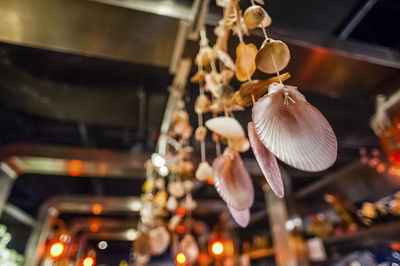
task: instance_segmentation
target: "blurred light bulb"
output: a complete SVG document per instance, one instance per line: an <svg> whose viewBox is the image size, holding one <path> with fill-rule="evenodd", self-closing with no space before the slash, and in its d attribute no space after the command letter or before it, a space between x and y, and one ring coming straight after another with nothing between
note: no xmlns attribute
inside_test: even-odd
<svg viewBox="0 0 400 266"><path fill-rule="evenodd" d="M159 170L160 175L165 176L166 176L170 173L169 172L168 168L164 165L160 167Z"/></svg>
<svg viewBox="0 0 400 266"><path fill-rule="evenodd" d="M98 243L98 247L100 250L104 250L108 247L108 243L105 241L101 241Z"/></svg>
<svg viewBox="0 0 400 266"><path fill-rule="evenodd" d="M166 162L164 158L160 155L156 153L153 153L151 157L151 160L154 166L159 167L164 166Z"/></svg>
<svg viewBox="0 0 400 266"><path fill-rule="evenodd" d="M137 235L137 233L135 229L130 229L126 232L126 236L129 241L131 241L135 240L135 239Z"/></svg>

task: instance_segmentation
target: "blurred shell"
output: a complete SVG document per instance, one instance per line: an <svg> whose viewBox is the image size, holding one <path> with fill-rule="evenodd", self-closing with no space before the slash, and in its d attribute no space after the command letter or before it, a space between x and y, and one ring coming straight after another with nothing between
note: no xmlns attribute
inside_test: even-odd
<svg viewBox="0 0 400 266"><path fill-rule="evenodd" d="M202 181L206 181L212 174L212 169L208 162L204 161L206 162L201 162L199 165L195 175L198 180Z"/></svg>
<svg viewBox="0 0 400 266"><path fill-rule="evenodd" d="M179 223L181 222L182 218L181 216L175 215L173 216L172 216L168 224L168 229L171 231L175 231L176 228Z"/></svg>
<svg viewBox="0 0 400 266"><path fill-rule="evenodd" d="M261 96L262 96L268 92L269 85L275 82L279 82L279 77L273 77L268 79L262 80L254 80L248 81L242 84L239 90L235 92L232 98L233 102L240 105L247 107L253 105L252 93L256 102ZM284 81L290 78L290 73L284 73L280 75L281 80Z"/></svg>
<svg viewBox="0 0 400 266"><path fill-rule="evenodd" d="M194 185L193 181L189 180L185 180L183 183L185 190L188 192L192 191L194 187Z"/></svg>
<svg viewBox="0 0 400 266"><path fill-rule="evenodd" d="M210 111L214 113L220 113L225 111L225 107L226 108L232 111L244 111L245 109L241 106L236 104L232 104L231 100L227 101L224 99L221 100L215 99L211 105L210 104L209 111Z"/></svg>
<svg viewBox="0 0 400 266"><path fill-rule="evenodd" d="M277 161L275 157L264 145L259 139L255 130L254 122L248 122L248 133L251 146L255 157L267 181L271 188L278 197L281 198L284 196L284 187L281 175Z"/></svg>
<svg viewBox="0 0 400 266"><path fill-rule="evenodd" d="M190 264L194 263L197 259L199 253L199 249L194 237L190 234L188 234L181 240L180 245L181 252L185 255L185 256L188 263Z"/></svg>
<svg viewBox="0 0 400 266"><path fill-rule="evenodd" d="M146 180L143 184L142 187L142 191L145 192L151 192L153 190L154 186L154 182L150 180Z"/></svg>
<svg viewBox="0 0 400 266"><path fill-rule="evenodd" d="M155 187L160 190L161 190L165 188L165 182L164 178L157 178L155 182Z"/></svg>
<svg viewBox="0 0 400 266"><path fill-rule="evenodd" d="M197 98L195 102L194 108L196 113L199 114L201 114L207 112L208 109L211 103L211 102L207 96L203 94L200 94Z"/></svg>
<svg viewBox="0 0 400 266"><path fill-rule="evenodd" d="M170 182L168 185L168 192L173 196L177 198L178 198L182 197L185 193L185 190L182 182L176 181L178 182Z"/></svg>
<svg viewBox="0 0 400 266"><path fill-rule="evenodd" d="M234 76L235 75L233 71L228 69L223 69L225 70L222 70L220 74L222 83L227 84L229 84L232 79Z"/></svg>
<svg viewBox="0 0 400 266"><path fill-rule="evenodd" d="M218 193L227 204L238 210L243 210L248 209L252 206L254 199L254 188L250 177L243 163L239 154L228 147L225 149L224 153L218 156L214 161L212 167L213 171L212 174L215 187Z"/></svg>
<svg viewBox="0 0 400 266"><path fill-rule="evenodd" d="M155 196L153 200L153 201L156 205L160 207L164 207L166 203L168 195L166 191L158 191Z"/></svg>
<svg viewBox="0 0 400 266"><path fill-rule="evenodd" d="M167 201L166 205L166 209L169 211L175 211L178 205L178 203L175 197L171 196L170 196Z"/></svg>
<svg viewBox="0 0 400 266"><path fill-rule="evenodd" d="M195 132L195 139L198 141L204 140L207 134L207 128L203 126L201 126L197 128Z"/></svg>
<svg viewBox="0 0 400 266"><path fill-rule="evenodd" d="M219 142L220 139L218 134L213 132L212 134L212 138L213 142L217 142L215 143Z"/></svg>
<svg viewBox="0 0 400 266"><path fill-rule="evenodd" d="M250 221L250 211L249 209L241 210L237 210L229 205L227 205L228 208L233 218L238 225L244 228L247 227Z"/></svg>
<svg viewBox="0 0 400 266"><path fill-rule="evenodd" d="M174 122L181 121L187 121L189 120L189 116L187 112L182 110L175 110L173 113L172 121Z"/></svg>
<svg viewBox="0 0 400 266"><path fill-rule="evenodd" d="M198 70L200 71L197 71L195 75L191 77L190 81L193 83L201 83L205 81L205 78L206 72L202 70Z"/></svg>
<svg viewBox="0 0 400 266"><path fill-rule="evenodd" d="M272 83L270 87L269 93L263 97L259 99L253 107L253 120L257 134L260 140L265 146L269 150L282 161L291 166L301 170L313 172L325 170L335 162L337 155L337 139L329 123L321 113L315 107L308 103L303 95L295 87Z"/></svg>
<svg viewBox="0 0 400 266"><path fill-rule="evenodd" d="M217 90L219 86L221 83L221 78L220 74L215 72L211 72L211 73L206 74L205 81L205 90L211 92L214 96L217 92Z"/></svg>
<svg viewBox="0 0 400 266"><path fill-rule="evenodd" d="M260 25L263 21L266 16L268 16L265 11L261 6L256 5L252 5L246 9L243 15L244 21L248 29L254 29Z"/></svg>
<svg viewBox="0 0 400 266"><path fill-rule="evenodd" d="M249 79L254 73L256 69L255 59L257 54L257 47L253 44L252 43L246 44L244 42L240 42L236 49L236 59L235 63L236 69L236 76L239 81L243 82Z"/></svg>
<svg viewBox="0 0 400 266"><path fill-rule="evenodd" d="M279 40L274 40L268 37L263 43L260 49L257 54L255 61L258 69L263 72L271 74L284 69L288 64L290 60L290 52L286 44ZM275 68L275 65L276 64L277 69ZM274 60L275 60L275 64L274 64Z"/></svg>
<svg viewBox="0 0 400 266"><path fill-rule="evenodd" d="M227 138L240 138L245 136L244 130L243 129L239 122L235 119L230 117L216 117L206 121L205 125L212 131L218 134Z"/></svg>
<svg viewBox="0 0 400 266"><path fill-rule="evenodd" d="M241 137L243 138L228 138L228 147L238 152L243 152L241 153L248 151L250 147L250 144L247 138L245 137Z"/></svg>
<svg viewBox="0 0 400 266"><path fill-rule="evenodd" d="M182 203L182 207L186 209L188 211L192 211L197 207L197 203L192 197L188 197L188 195L185 200Z"/></svg>
<svg viewBox="0 0 400 266"><path fill-rule="evenodd" d="M272 22L272 19L271 18L265 10L264 9L265 14L264 18L261 22L261 24L259 26L264 28L270 26Z"/></svg>
<svg viewBox="0 0 400 266"><path fill-rule="evenodd" d="M163 253L168 249L170 241L170 236L168 232L163 225L149 231L149 243L152 255L159 255Z"/></svg>
<svg viewBox="0 0 400 266"><path fill-rule="evenodd" d="M149 234L145 232L139 232L133 244L134 246L134 253L138 255L150 255L149 240Z"/></svg>
<svg viewBox="0 0 400 266"><path fill-rule="evenodd" d="M211 61L211 60L215 60L217 57L216 53L215 52L212 48L208 47L204 47L206 48L201 48L195 59L195 63L198 65L200 65L200 64L205 67L209 65Z"/></svg>
<svg viewBox="0 0 400 266"><path fill-rule="evenodd" d="M234 71L235 71L235 65L230 55L223 51L218 49L217 52L218 57L221 62L228 68Z"/></svg>
<svg viewBox="0 0 400 266"><path fill-rule="evenodd" d="M224 7L226 7L230 5L232 1L233 0L216 0L216 2L217 6Z"/></svg>

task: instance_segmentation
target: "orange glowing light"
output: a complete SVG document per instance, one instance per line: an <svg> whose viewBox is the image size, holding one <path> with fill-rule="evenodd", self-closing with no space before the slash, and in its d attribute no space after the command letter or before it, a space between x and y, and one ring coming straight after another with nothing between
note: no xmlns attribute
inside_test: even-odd
<svg viewBox="0 0 400 266"><path fill-rule="evenodd" d="M82 172L82 161L78 160L72 160L69 165L69 174L72 176L80 176Z"/></svg>
<svg viewBox="0 0 400 266"><path fill-rule="evenodd" d="M55 260L60 259L64 254L66 250L65 245L64 243L56 241L57 242L54 242L50 245L49 252L50 257Z"/></svg>
<svg viewBox="0 0 400 266"><path fill-rule="evenodd" d="M377 172L381 173L385 172L386 168L386 164L384 163L379 163L377 167L376 168Z"/></svg>
<svg viewBox="0 0 400 266"><path fill-rule="evenodd" d="M218 256L222 254L224 250L224 247L222 243L223 242L217 241L213 243L211 249L213 254Z"/></svg>
<svg viewBox="0 0 400 266"><path fill-rule="evenodd" d="M90 224L90 231L93 232L98 232L100 228L100 227L99 223L94 223Z"/></svg>
<svg viewBox="0 0 400 266"><path fill-rule="evenodd" d="M214 184L213 177L210 175L207 179L208 184L213 185Z"/></svg>
<svg viewBox="0 0 400 266"><path fill-rule="evenodd" d="M102 205L98 204L94 204L92 207L92 212L94 215L98 215L102 213Z"/></svg>
<svg viewBox="0 0 400 266"><path fill-rule="evenodd" d="M185 228L184 225L179 225L176 227L176 231L180 234L181 234L185 232Z"/></svg>
<svg viewBox="0 0 400 266"><path fill-rule="evenodd" d="M177 207L176 213L178 216L183 217L185 216L186 212L186 210L184 208L180 207L178 209Z"/></svg>
<svg viewBox="0 0 400 266"><path fill-rule="evenodd" d="M391 167L390 166L389 173L389 174L397 176L400 176L400 165L395 165Z"/></svg>
<svg viewBox="0 0 400 266"><path fill-rule="evenodd" d="M95 265L95 261L93 257L89 256L87 256L83 259L82 264L84 266L93 266Z"/></svg>
<svg viewBox="0 0 400 266"><path fill-rule="evenodd" d="M185 265L186 263L186 258L184 254L182 253L178 253L176 256L175 261L177 265Z"/></svg>

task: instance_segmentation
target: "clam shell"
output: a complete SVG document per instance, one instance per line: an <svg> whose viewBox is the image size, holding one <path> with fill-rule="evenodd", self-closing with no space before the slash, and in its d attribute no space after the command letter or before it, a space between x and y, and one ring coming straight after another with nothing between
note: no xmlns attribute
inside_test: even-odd
<svg viewBox="0 0 400 266"><path fill-rule="evenodd" d="M173 196L177 198L178 198L182 197L185 193L185 190L182 182L170 182L168 185L168 192Z"/></svg>
<svg viewBox="0 0 400 266"><path fill-rule="evenodd" d="M195 174L196 178L201 181L206 181L212 174L212 169L208 162L205 161L200 163L197 170Z"/></svg>
<svg viewBox="0 0 400 266"><path fill-rule="evenodd" d="M234 71L227 69L223 69L225 70L222 70L220 74L222 83L227 84L229 84L232 79L233 78L235 74L234 75Z"/></svg>
<svg viewBox="0 0 400 266"><path fill-rule="evenodd" d="M272 19L271 18L265 10L264 9L265 15L259 26L259 27L263 27L264 28L270 26L272 22Z"/></svg>
<svg viewBox="0 0 400 266"><path fill-rule="evenodd" d="M215 187L218 193L227 204L238 210L242 210L249 209L253 203L254 199L254 188L250 177L243 163L239 154L228 147L225 149L224 153L218 156L214 161L212 167L213 171L212 174Z"/></svg>
<svg viewBox="0 0 400 266"><path fill-rule="evenodd" d="M188 234L181 240L180 245L181 252L185 255L185 256L188 263L190 264L194 263L197 259L199 253L199 249L194 237L190 234Z"/></svg>
<svg viewBox="0 0 400 266"><path fill-rule="evenodd" d="M290 60L290 52L286 44L281 41L268 38L263 43L255 58L256 65L259 70L265 73L273 74L284 69L288 64ZM274 59L275 60L275 64L273 63ZM275 68L276 63L277 69Z"/></svg>
<svg viewBox="0 0 400 266"><path fill-rule="evenodd" d="M254 29L258 27L263 21L264 19L267 15L264 9L260 6L256 5L252 5L246 9L243 15L244 22L248 29Z"/></svg>
<svg viewBox="0 0 400 266"><path fill-rule="evenodd" d="M219 86L221 83L221 77L219 73L211 72L213 73L210 73L206 74L205 81L205 90L210 92L213 93L214 96L217 95L217 91Z"/></svg>
<svg viewBox="0 0 400 266"><path fill-rule="evenodd" d="M168 248L170 241L170 236L168 232L163 225L149 231L149 243L152 256L153 255L159 255L164 253Z"/></svg>
<svg viewBox="0 0 400 266"><path fill-rule="evenodd" d="M241 137L243 138L229 138L228 140L228 144L229 148L230 148L236 151L241 152L245 152L250 149L250 144L246 137Z"/></svg>
<svg viewBox="0 0 400 266"><path fill-rule="evenodd" d="M198 65L200 65L200 64L205 67L209 65L211 61L211 60L215 60L217 57L216 53L214 51L211 47L204 47L206 48L201 48L195 59L195 63Z"/></svg>
<svg viewBox="0 0 400 266"><path fill-rule="evenodd" d="M207 112L208 109L211 103L211 102L207 96L203 94L200 94L197 98L195 102L194 109L197 114L201 114Z"/></svg>
<svg viewBox="0 0 400 266"><path fill-rule="evenodd" d="M198 141L204 140L207 134L207 130L206 127L202 126L201 126L197 128L195 132L195 139Z"/></svg>
<svg viewBox="0 0 400 266"><path fill-rule="evenodd" d="M170 196L167 201L166 205L166 209L169 211L175 211L178 205L178 203L175 197L171 196Z"/></svg>
<svg viewBox="0 0 400 266"><path fill-rule="evenodd" d="M255 59L257 54L257 48L254 44L248 43L250 44L245 44L244 42L240 42L236 49L236 59L235 63L236 69L236 77L239 81L243 82L249 79L254 73L256 69Z"/></svg>
<svg viewBox="0 0 400 266"><path fill-rule="evenodd" d="M174 216L173 215L169 221L168 225L168 229L171 231L174 231L179 223L181 222L182 218L181 216L175 215Z"/></svg>
<svg viewBox="0 0 400 266"><path fill-rule="evenodd" d="M253 107L253 120L256 132L260 140L268 150L269 150L282 161L291 166L301 170L313 172L325 170L335 162L337 155L337 139L329 123L321 113L315 107L308 103L303 95L294 87L274 83L270 85L270 92L266 95L258 100ZM294 102L288 99L285 105L285 94L291 98Z"/></svg>
<svg viewBox="0 0 400 266"><path fill-rule="evenodd" d="M250 221L250 211L249 209L241 210L237 210L229 205L227 205L228 208L233 218L238 225L244 228L247 227Z"/></svg>
<svg viewBox="0 0 400 266"><path fill-rule="evenodd" d="M200 70L196 72L196 74L191 77L190 81L193 83L201 83L205 81L205 78L206 72L202 70Z"/></svg>
<svg viewBox="0 0 400 266"><path fill-rule="evenodd" d="M153 200L153 201L156 205L160 207L164 207L167 201L168 195L166 191L158 191L155 196Z"/></svg>
<svg viewBox="0 0 400 266"><path fill-rule="evenodd" d="M224 137L229 138L240 138L245 136L244 130L243 129L239 122L235 119L230 117L216 117L206 121L205 124L210 130Z"/></svg>
<svg viewBox="0 0 400 266"><path fill-rule="evenodd" d="M255 127L253 122L248 122L248 133L251 146L255 157L267 181L271 188L278 197L281 198L284 196L284 187L281 175L277 161L273 153L270 152L259 139L256 132Z"/></svg>

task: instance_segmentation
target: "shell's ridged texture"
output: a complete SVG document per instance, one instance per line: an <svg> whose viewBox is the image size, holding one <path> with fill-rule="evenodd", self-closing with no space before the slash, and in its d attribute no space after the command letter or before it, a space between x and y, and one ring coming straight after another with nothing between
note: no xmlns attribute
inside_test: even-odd
<svg viewBox="0 0 400 266"><path fill-rule="evenodd" d="M278 197L282 198L284 195L284 188L281 175L277 161L273 153L270 152L259 139L255 130L254 122L248 122L248 133L251 146L256 159L263 173L271 188Z"/></svg>
<svg viewBox="0 0 400 266"><path fill-rule="evenodd" d="M185 256L188 263L193 263L195 262L197 258L199 253L199 249L197 245L196 241L194 238L191 234L187 234L181 241L180 243L180 247L181 251Z"/></svg>
<svg viewBox="0 0 400 266"><path fill-rule="evenodd" d="M238 152L233 151L229 148L226 148L223 154L219 155L214 161L212 165L213 171L213 179L216 190L225 202L237 210L243 210L248 209L252 206L254 199L254 188L250 176L245 167Z"/></svg>
<svg viewBox="0 0 400 266"><path fill-rule="evenodd" d="M233 218L238 225L244 228L249 224L250 220L250 211L249 209L241 210L237 210L229 205L227 205L230 212Z"/></svg>
<svg viewBox="0 0 400 266"><path fill-rule="evenodd" d="M244 130L243 129L239 122L235 119L230 117L216 117L206 121L205 125L212 131L224 137L229 138L240 138L245 136Z"/></svg>
<svg viewBox="0 0 400 266"><path fill-rule="evenodd" d="M337 155L337 139L329 123L321 113L317 109L307 102L303 95L294 87L286 86L276 89L280 85L275 83L270 86L270 92L266 95L258 100L253 107L253 120L258 137L268 150L269 150L282 161L291 166L301 170L313 172L325 170L335 162ZM284 97L285 93L291 98ZM284 103L286 98L287 104Z"/></svg>
<svg viewBox="0 0 400 266"><path fill-rule="evenodd" d="M149 241L151 252L154 255L159 255L165 252L167 249L170 243L170 236L168 232L163 225L153 229L149 232Z"/></svg>

